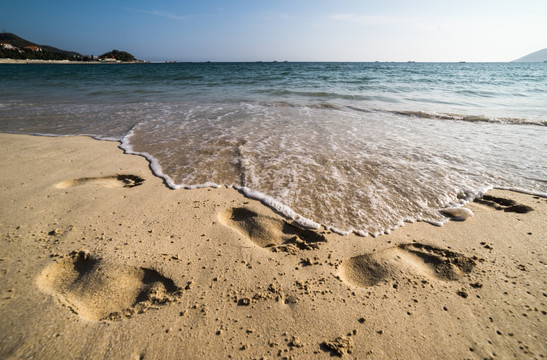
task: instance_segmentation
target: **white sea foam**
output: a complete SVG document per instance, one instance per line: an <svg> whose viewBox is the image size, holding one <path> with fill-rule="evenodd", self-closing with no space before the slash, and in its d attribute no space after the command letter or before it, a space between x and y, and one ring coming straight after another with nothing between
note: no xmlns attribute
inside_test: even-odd
<svg viewBox="0 0 547 360"><path fill-rule="evenodd" d="M145 152L138 152L134 150L130 142L130 138L134 135L134 126L121 140L120 148L125 152L129 154L137 155L145 157L149 161L152 172L157 176L161 178L165 181L166 185L172 189L176 189L180 188L172 179L172 178L163 173L162 168L157 158Z"/></svg>
<svg viewBox="0 0 547 360"><path fill-rule="evenodd" d="M496 188L500 190L507 190L517 192L524 194L540 197L545 198L547 198L547 192L537 191L532 191L518 187L509 187L497 186Z"/></svg>
<svg viewBox="0 0 547 360"><path fill-rule="evenodd" d="M529 190L516 186L501 186L482 161L497 162L497 157L482 159L479 150L459 147L460 141L479 148L484 145L472 138L478 135L472 127L459 132L457 141L450 139L450 133L438 132L438 123L427 121L426 131L408 128L412 121L404 123L404 118L394 127L379 113L356 114L339 109L304 107L274 107L252 104L207 107L203 105L182 111L173 118L173 109L165 111L169 118L136 123L122 138L120 148L129 153L144 156L150 163L150 169L172 189L191 189L207 187L232 186L248 197L258 200L303 227L317 229L322 226L339 235L355 234L375 237L389 233L407 222L422 221L441 226L449 220L438 212L448 208L459 208L495 186L541 196L547 195L543 191ZM429 132L437 137L433 143L422 142ZM494 148L500 150L504 135L500 135ZM121 140L116 137L93 136L102 140ZM531 175L525 178L540 178L541 174ZM362 126L363 120L368 120L366 130ZM205 118L214 113L214 121ZM390 133L389 139L378 136ZM517 159L511 167L520 166Z"/></svg>
<svg viewBox="0 0 547 360"><path fill-rule="evenodd" d="M395 230L405 222L424 221L440 226L448 220L438 212L443 208L460 207L494 186L503 185L499 174L509 167L523 169L520 158L506 148L507 136L513 132L497 124L472 125L454 122L450 123L424 119L421 123L409 117L381 112L364 113L339 109L302 106L267 106L260 104L213 104L169 109L168 116L137 124L122 141L127 151L145 156L150 160L152 169L171 189L232 186L251 198L256 199L304 227L317 228L321 225L336 233L344 235L350 233L377 236ZM520 148L533 152L537 144L519 144ZM484 144L491 144L489 157L484 157ZM501 166L490 167L499 163L499 159L504 159ZM511 181L523 179L512 176Z"/></svg>
<svg viewBox="0 0 547 360"><path fill-rule="evenodd" d="M241 186L234 186L235 189L241 192L248 197L259 201L273 209L279 213L292 220L303 227L313 229L319 229L321 226L321 224L317 223L298 214L293 210L289 207L276 200L275 199L260 192Z"/></svg>

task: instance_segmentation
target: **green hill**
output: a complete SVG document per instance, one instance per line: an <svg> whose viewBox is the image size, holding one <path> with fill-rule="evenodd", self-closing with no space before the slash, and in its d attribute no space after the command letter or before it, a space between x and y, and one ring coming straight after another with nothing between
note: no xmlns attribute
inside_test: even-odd
<svg viewBox="0 0 547 360"><path fill-rule="evenodd" d="M99 56L98 58L102 60L105 59L114 59L118 61L127 62L134 62L138 60L131 54L127 52L123 51L116 50L112 50L112 51L106 53Z"/></svg>

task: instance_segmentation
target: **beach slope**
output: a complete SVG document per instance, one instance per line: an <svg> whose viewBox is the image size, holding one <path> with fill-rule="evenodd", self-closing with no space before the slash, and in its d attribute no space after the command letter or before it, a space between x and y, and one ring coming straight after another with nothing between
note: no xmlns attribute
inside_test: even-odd
<svg viewBox="0 0 547 360"><path fill-rule="evenodd" d="M417 222L378 237L340 236L325 230L303 230L266 207L230 188L183 190L171 190L150 172L146 158L124 154L116 142L99 141L84 137L46 137L0 134L0 319L0 358L114 358L137 359L226 358L249 359L272 358L365 358L382 359L543 358L547 356L547 246L547 199L508 191L492 190L481 201L467 204L474 216L439 227Z"/></svg>

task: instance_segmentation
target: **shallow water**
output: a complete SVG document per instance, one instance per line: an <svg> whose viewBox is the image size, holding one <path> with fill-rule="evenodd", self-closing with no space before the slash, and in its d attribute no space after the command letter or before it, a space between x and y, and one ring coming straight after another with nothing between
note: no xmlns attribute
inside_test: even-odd
<svg viewBox="0 0 547 360"><path fill-rule="evenodd" d="M492 187L509 188L539 194L547 193L547 164L545 160L547 133L547 112L543 95L547 92L547 64L420 64L238 63L231 64L53 65L1 65L0 74L5 80L0 91L0 131L57 135L86 134L99 138L120 140L127 151L143 154L151 160L153 169L173 188L202 186L231 185L309 226L325 225L339 232L381 233L406 221L423 220L443 222L439 208L461 203Z"/></svg>

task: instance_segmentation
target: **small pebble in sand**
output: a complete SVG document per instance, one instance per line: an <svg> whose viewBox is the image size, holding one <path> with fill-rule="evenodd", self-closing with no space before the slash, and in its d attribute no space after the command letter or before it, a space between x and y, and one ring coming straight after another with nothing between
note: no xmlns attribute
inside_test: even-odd
<svg viewBox="0 0 547 360"><path fill-rule="evenodd" d="M469 209L464 207L460 207L456 208L457 207L453 208L449 208L443 209L440 212L454 221L464 221L470 217L473 216L473 212Z"/></svg>

